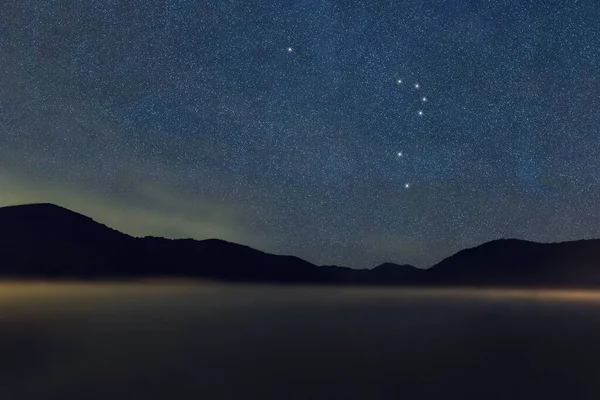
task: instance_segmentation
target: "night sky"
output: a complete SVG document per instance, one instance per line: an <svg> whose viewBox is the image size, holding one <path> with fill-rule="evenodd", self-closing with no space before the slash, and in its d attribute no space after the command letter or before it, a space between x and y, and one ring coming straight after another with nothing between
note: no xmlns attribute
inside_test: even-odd
<svg viewBox="0 0 600 400"><path fill-rule="evenodd" d="M548 242L600 236L600 3L596 1L474 1L458 0L400 1L54 0L5 0L0 3L0 205L40 202L58 203L132 235L205 238L217 237L277 253L297 255L314 263L369 267L386 260L426 267L461 249L506 236Z"/></svg>

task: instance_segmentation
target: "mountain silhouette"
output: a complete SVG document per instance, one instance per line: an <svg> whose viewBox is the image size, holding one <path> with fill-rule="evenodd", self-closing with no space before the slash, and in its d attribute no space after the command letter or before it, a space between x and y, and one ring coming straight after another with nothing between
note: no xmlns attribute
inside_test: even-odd
<svg viewBox="0 0 600 400"><path fill-rule="evenodd" d="M567 286L600 286L600 240L584 240L556 243L542 243L513 239L501 239L482 244L474 248L463 250L429 268L431 283L470 285Z"/></svg>
<svg viewBox="0 0 600 400"><path fill-rule="evenodd" d="M401 265L393 263L385 263L379 265L368 271L368 276L367 280L372 283L380 283L384 284L388 282L392 283L397 282L416 284L424 281L428 274L427 270L420 269L408 264Z"/></svg>
<svg viewBox="0 0 600 400"><path fill-rule="evenodd" d="M135 238L105 226L88 217L52 204L33 204L0 208L0 277L63 279L100 279L176 278L184 277L236 282L339 284L357 284L427 286L577 286L600 287L600 240L586 240L548 244L512 239L495 240L473 248L460 251L426 270L407 265L385 263L370 269L359 270L340 266L318 266L296 257L270 254L245 246L216 239L203 240L181 239L176 240L154 237Z"/></svg>

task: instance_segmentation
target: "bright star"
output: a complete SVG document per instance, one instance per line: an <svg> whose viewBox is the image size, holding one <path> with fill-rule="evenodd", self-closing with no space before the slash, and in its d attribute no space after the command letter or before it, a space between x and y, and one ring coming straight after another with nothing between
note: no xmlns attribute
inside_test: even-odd
<svg viewBox="0 0 600 400"><path fill-rule="evenodd" d="M421 101L422 99L422 102L426 102L427 100L427 98L426 97L422 97Z"/></svg>
<svg viewBox="0 0 600 400"><path fill-rule="evenodd" d="M403 153L402 152L398 152L397 155L398 157L402 157L403 155Z"/></svg>
<svg viewBox="0 0 600 400"><path fill-rule="evenodd" d="M289 53L293 52L293 48L292 47L288 47L287 50L288 54Z"/></svg>
<svg viewBox="0 0 600 400"><path fill-rule="evenodd" d="M421 110L419 110L418 113L419 116L423 116L423 111Z"/></svg>
<svg viewBox="0 0 600 400"><path fill-rule="evenodd" d="M398 84L402 84L403 83L402 79L398 79L397 82Z"/></svg>
<svg viewBox="0 0 600 400"><path fill-rule="evenodd" d="M414 87L417 89L421 88L420 87L419 83L415 83Z"/></svg>
<svg viewBox="0 0 600 400"><path fill-rule="evenodd" d="M410 184L409 183L405 183L404 187L405 189L409 189L410 188Z"/></svg>

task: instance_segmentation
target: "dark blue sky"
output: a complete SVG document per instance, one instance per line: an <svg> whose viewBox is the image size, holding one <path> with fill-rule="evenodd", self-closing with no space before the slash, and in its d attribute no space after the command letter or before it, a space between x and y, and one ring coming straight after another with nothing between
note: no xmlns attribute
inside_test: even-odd
<svg viewBox="0 0 600 400"><path fill-rule="evenodd" d="M367 267L386 260L425 267L462 248L501 237L554 241L600 236L600 4L596 1L364 1L8 0L0 4L0 205L42 201L56 202L131 234L202 238L217 237L254 246L265 251L294 254L316 263Z"/></svg>

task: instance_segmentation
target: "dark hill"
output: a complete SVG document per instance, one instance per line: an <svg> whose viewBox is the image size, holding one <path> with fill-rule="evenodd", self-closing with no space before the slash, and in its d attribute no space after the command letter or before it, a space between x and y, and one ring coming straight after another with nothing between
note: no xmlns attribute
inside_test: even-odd
<svg viewBox="0 0 600 400"><path fill-rule="evenodd" d="M137 239L136 252L140 261L138 270L132 272L136 275L149 275L203 277L230 281L249 282L261 281L268 282L314 282L319 280L319 272L318 267L297 257L268 254L242 245L214 239L199 241L188 239L173 240L153 237Z"/></svg>
<svg viewBox="0 0 600 400"><path fill-rule="evenodd" d="M0 208L0 276L9 277L97 279L163 277L187 277L239 282L362 284L493 286L600 286L600 239L547 244L511 239L493 241L474 248L463 250L437 264L428 270L417 269L411 266L386 263L371 269L358 270L335 266L317 266L294 256L272 255L245 246L216 239L198 241L189 239L175 240L153 237L135 238L112 229L78 213L50 204L35 204Z"/></svg>
<svg viewBox="0 0 600 400"><path fill-rule="evenodd" d="M0 272L4 275L41 275L49 277L60 276L75 276L79 277L108 274L119 265L135 242L134 238L102 225L85 216L51 204L35 204L0 208Z"/></svg>
<svg viewBox="0 0 600 400"><path fill-rule="evenodd" d="M409 265L402 265L391 263L384 263L375 267L369 271L369 281L375 283L400 282L414 284L422 283L426 281L428 275L427 270L419 269Z"/></svg>
<svg viewBox="0 0 600 400"><path fill-rule="evenodd" d="M175 240L154 237L134 238L107 227L85 216L52 204L34 204L0 208L0 275L4 276L90 279L142 277L193 277L217 279L231 281L309 283L344 281L343 274L350 269L332 267L320 268L297 257L268 254L245 246L214 239L199 241L189 239Z"/></svg>
<svg viewBox="0 0 600 400"><path fill-rule="evenodd" d="M21 239L26 238L47 240L48 239L60 239L74 241L83 241L91 239L95 241L113 240L122 240L130 236L107 227L86 216L52 204L33 204L31 205L4 207L0 208L0 222L2 226L0 233L2 240L11 237Z"/></svg>
<svg viewBox="0 0 600 400"><path fill-rule="evenodd" d="M600 240L585 240L557 243L542 243L513 239L503 239L485 243L477 247L460 251L429 269L431 283L459 285L563 286L600 286Z"/></svg>

